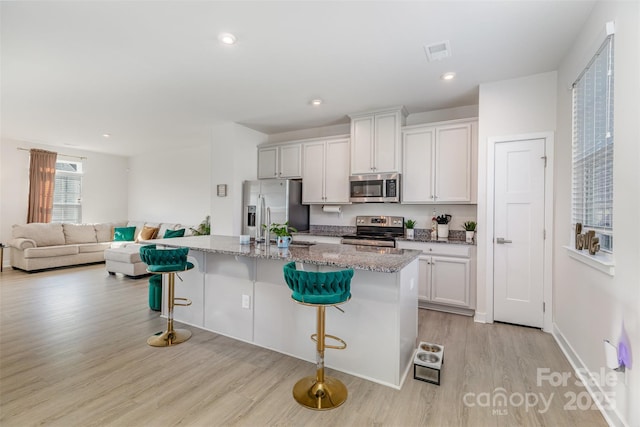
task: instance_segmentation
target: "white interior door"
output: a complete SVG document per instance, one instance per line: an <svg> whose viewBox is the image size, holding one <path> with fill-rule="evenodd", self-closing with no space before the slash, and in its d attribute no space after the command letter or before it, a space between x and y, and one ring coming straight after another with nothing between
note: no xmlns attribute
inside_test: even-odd
<svg viewBox="0 0 640 427"><path fill-rule="evenodd" d="M532 139L528 140L496 143L495 148L494 214L494 320L542 328L544 319L543 301L544 253L544 197L545 139Z"/></svg>

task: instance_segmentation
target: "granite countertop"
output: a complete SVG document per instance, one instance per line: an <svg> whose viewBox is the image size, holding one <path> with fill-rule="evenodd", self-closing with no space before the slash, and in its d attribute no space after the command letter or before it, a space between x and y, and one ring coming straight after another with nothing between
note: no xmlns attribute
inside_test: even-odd
<svg viewBox="0 0 640 427"><path fill-rule="evenodd" d="M441 239L433 240L429 238L423 237L415 237L414 239L400 238L396 238L396 241L412 242L425 243L448 244L463 245L471 245L471 246L475 245L475 241L469 242L465 240L455 239Z"/></svg>
<svg viewBox="0 0 640 427"><path fill-rule="evenodd" d="M363 247L352 245L328 244L321 244L305 245L293 244L287 249L278 248L274 242L269 246L252 244L239 245L239 237L212 235L214 236L196 236L166 239L160 239L144 242L150 244L159 244L174 247L188 247L193 250L207 252L268 259L276 259L343 268L349 268L386 273L393 273L399 271L419 256L422 251L392 248L379 248Z"/></svg>
<svg viewBox="0 0 640 427"><path fill-rule="evenodd" d="M453 238L432 240L424 233L417 234L413 239L408 239L404 237L397 238L394 240L399 241L426 243L450 244L463 245L475 245L475 239L471 242L465 241L464 230L461 235L456 235L456 231L452 230L450 233L456 236ZM355 234L355 227L350 227L354 229L351 233L344 230L336 229L318 229L307 231L292 233L294 235L309 235L316 236L337 237L341 237L347 234Z"/></svg>
<svg viewBox="0 0 640 427"><path fill-rule="evenodd" d="M337 237L341 237L345 235L346 234L352 234L356 232L354 231L353 233L349 233L338 230L316 230L312 231L308 231L296 232L292 233L293 236L298 235L311 235L316 236Z"/></svg>

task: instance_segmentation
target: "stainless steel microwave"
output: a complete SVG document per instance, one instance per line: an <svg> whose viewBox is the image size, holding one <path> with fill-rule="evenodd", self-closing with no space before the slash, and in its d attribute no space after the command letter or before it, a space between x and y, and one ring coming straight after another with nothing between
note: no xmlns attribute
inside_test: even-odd
<svg viewBox="0 0 640 427"><path fill-rule="evenodd" d="M382 202L389 203L400 203L400 174L396 173L388 173L386 174L376 174L356 175L350 176L350 201L356 203L378 203Z"/></svg>

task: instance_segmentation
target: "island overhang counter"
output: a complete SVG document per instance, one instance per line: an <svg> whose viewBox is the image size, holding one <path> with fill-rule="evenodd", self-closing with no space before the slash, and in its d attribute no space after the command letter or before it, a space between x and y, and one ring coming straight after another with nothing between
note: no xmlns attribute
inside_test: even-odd
<svg viewBox="0 0 640 427"><path fill-rule="evenodd" d="M356 270L351 285L352 299L339 307L344 311L328 309L326 313L326 331L348 342L345 350L331 350L326 353L326 367L399 389L411 367L418 332L418 257L421 251L331 244L293 245L285 250L274 245L240 245L238 237L213 235L165 239L144 242L161 246L190 248L189 259L197 268L179 274L184 281L176 281L176 296L191 298L192 306L175 308L174 317L176 321L247 342L315 363L315 346L309 336L315 332L316 312L313 308L295 303L291 298L291 292L284 280L283 265L294 260L298 268L313 271L331 271L348 268ZM166 313L166 294L163 298L163 314Z"/></svg>

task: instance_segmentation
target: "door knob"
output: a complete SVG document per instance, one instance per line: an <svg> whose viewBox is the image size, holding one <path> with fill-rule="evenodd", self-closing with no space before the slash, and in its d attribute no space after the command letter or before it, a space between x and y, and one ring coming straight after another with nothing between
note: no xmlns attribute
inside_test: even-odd
<svg viewBox="0 0 640 427"><path fill-rule="evenodd" d="M505 240L505 239L501 237L497 237L499 238L496 238L496 243L499 244L512 243L512 240Z"/></svg>

